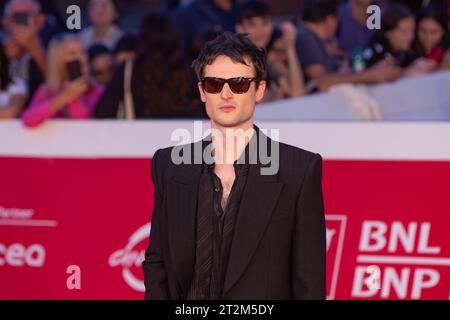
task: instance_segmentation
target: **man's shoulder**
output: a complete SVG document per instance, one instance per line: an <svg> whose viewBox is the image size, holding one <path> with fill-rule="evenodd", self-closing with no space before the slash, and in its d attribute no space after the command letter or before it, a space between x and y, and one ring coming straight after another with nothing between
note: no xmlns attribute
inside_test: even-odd
<svg viewBox="0 0 450 320"><path fill-rule="evenodd" d="M279 164L277 172L279 181L286 183L287 185L294 186L298 192L307 176L313 173L322 171L322 158L320 154L298 147L280 142L279 145ZM320 175L316 176L320 178Z"/></svg>
<svg viewBox="0 0 450 320"><path fill-rule="evenodd" d="M170 147L166 147L158 149L154 154L152 158L155 162L156 160L160 166L161 165L168 162L168 160L170 160L172 152L172 151L175 146L168 146Z"/></svg>
<svg viewBox="0 0 450 320"><path fill-rule="evenodd" d="M158 166L162 166L167 167L167 166L179 164L178 160L182 158L185 160L187 159L185 157L193 156L195 151L202 151L201 146L202 140L196 142L166 147L158 149L154 154L152 159L158 163ZM188 152L189 154L185 156L184 152ZM202 154L202 152L199 153Z"/></svg>
<svg viewBox="0 0 450 320"><path fill-rule="evenodd" d="M311 30L304 26L300 26L297 30L297 37L299 41L303 41L304 42L306 41L310 43L311 42L317 42L317 37Z"/></svg>
<svg viewBox="0 0 450 320"><path fill-rule="evenodd" d="M281 142L278 142L280 152L280 156L288 160L294 159L294 158L308 162L315 158L320 157L321 157L320 154L304 149L285 143Z"/></svg>
<svg viewBox="0 0 450 320"><path fill-rule="evenodd" d="M312 64L317 63L322 55L325 49L321 41L312 31L307 28L302 26L298 30L296 45L297 54L299 55L300 62L306 67Z"/></svg>

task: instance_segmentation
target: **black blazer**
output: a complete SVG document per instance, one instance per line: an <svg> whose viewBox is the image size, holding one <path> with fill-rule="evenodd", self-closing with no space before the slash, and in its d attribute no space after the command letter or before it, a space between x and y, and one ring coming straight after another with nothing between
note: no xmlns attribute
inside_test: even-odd
<svg viewBox="0 0 450 320"><path fill-rule="evenodd" d="M279 146L279 169L276 175L261 175L259 170L263 165L259 158L257 164L251 164L237 217L227 272L225 278L222 299L325 299L325 264L326 252L324 211L321 181L322 175L322 156L289 145L273 141L255 127L257 133ZM202 164L183 164L175 165L171 160L172 147L156 151L152 160L152 177L155 188L154 203L149 246L146 252L143 267L146 291L145 299L185 299L193 274L195 257L196 207L198 185ZM195 150L195 145L200 143L204 149L205 140L188 145Z"/></svg>

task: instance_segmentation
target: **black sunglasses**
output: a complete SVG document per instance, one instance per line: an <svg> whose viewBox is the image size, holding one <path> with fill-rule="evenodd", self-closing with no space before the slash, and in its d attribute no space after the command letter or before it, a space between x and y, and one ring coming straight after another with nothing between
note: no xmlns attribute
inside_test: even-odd
<svg viewBox="0 0 450 320"><path fill-rule="evenodd" d="M241 94L246 93L249 89L251 82L256 80L256 78L238 77L226 79L214 77L204 77L200 79L204 91L211 94L216 94L221 92L226 82L229 86L232 92L236 94Z"/></svg>

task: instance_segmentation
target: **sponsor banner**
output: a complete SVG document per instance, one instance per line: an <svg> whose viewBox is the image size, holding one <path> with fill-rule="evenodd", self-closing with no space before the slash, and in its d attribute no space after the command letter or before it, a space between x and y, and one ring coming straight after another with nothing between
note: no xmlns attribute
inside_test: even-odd
<svg viewBox="0 0 450 320"><path fill-rule="evenodd" d="M150 159L103 159L99 160L8 158L0 158L3 173L2 181L0 194L0 299L37 299L143 299L143 279L141 265L150 232L151 209L153 204L153 188L150 177ZM69 289L76 281L76 274L67 269L71 266L79 266L81 288Z"/></svg>
<svg viewBox="0 0 450 320"><path fill-rule="evenodd" d="M64 159L0 158L0 165L4 171L0 191L0 299L142 299L144 287L141 266L151 227L150 220L153 203L153 188L150 177L150 159ZM323 181L327 224L327 298L332 299L448 299L450 287L450 248L447 228L450 221L450 205L447 200L450 187L450 162L361 161L325 160Z"/></svg>
<svg viewBox="0 0 450 320"><path fill-rule="evenodd" d="M190 128L191 122L164 121L144 122L85 122L53 121L33 131L24 130L18 122L0 123L0 137L11 137L11 143L0 142L0 299L142 299L144 288L141 265L148 242L153 201L153 188L150 171L152 154L159 148L172 144L170 137L176 128ZM321 153L323 157L323 184L327 232L327 299L450 299L450 240L447 229L450 224L450 146L446 138L450 135L450 124L410 124L288 123L258 123L261 128L278 128L281 141Z"/></svg>
<svg viewBox="0 0 450 320"><path fill-rule="evenodd" d="M447 199L450 189L450 162L396 161L352 161L325 161L323 182L327 223L327 296L331 299L449 299L450 287L450 243L447 229L450 224L450 204Z"/></svg>

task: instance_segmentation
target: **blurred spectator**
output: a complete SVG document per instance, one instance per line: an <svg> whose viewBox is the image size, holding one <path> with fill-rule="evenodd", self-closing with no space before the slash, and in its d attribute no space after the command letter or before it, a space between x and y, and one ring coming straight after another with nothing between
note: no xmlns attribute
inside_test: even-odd
<svg viewBox="0 0 450 320"><path fill-rule="evenodd" d="M296 28L291 22L283 22L279 28L275 28L270 42L267 47L267 57L269 78L268 82L270 83L271 79L275 79L275 87L277 87L281 93L282 98L289 98L300 97L306 94L306 90L304 84L304 80L303 71L299 62L296 50Z"/></svg>
<svg viewBox="0 0 450 320"><path fill-rule="evenodd" d="M106 90L96 109L96 118L123 118L127 119L140 118L194 117L205 116L204 108L200 108L200 101L198 96L197 83L194 72L190 69L183 57L176 28L168 16L157 13L149 13L141 24L138 37L138 44L139 48L137 57L133 60L127 60L116 72Z"/></svg>
<svg viewBox="0 0 450 320"><path fill-rule="evenodd" d="M116 64L119 65L126 61L126 60L133 59L135 58L137 49L137 37L136 35L131 33L127 33L122 36L116 45L114 49L114 53L115 59Z"/></svg>
<svg viewBox="0 0 450 320"><path fill-rule="evenodd" d="M65 21L60 17L59 12L55 3L56 0L39 0L41 7L41 11L45 21L43 28L40 33L41 40L45 47L47 47L53 36L57 34L66 30Z"/></svg>
<svg viewBox="0 0 450 320"><path fill-rule="evenodd" d="M337 28L337 19L339 2L334 0L305 0L303 8L303 25L298 29L297 46L297 53L305 75L308 81L307 86L308 91L325 90L333 85L343 83L375 83L394 80L399 76L400 70L387 61L379 64L374 68L356 73L351 72L348 68L339 68L325 47L324 42L334 36Z"/></svg>
<svg viewBox="0 0 450 320"><path fill-rule="evenodd" d="M412 61L411 49L415 34L415 21L413 13L406 7L400 4L392 4L383 8L381 22L382 28L376 31L373 36L369 47L364 50L363 55L368 67L373 65L381 60L388 58L393 58L400 67L407 67Z"/></svg>
<svg viewBox="0 0 450 320"><path fill-rule="evenodd" d="M299 60L305 72L307 79L316 79L322 74L335 72L338 70L338 66L326 50L324 42L335 35L337 29L338 17L338 2L331 0L318 0L317 6L313 1L305 0L302 13L303 17L303 26L298 27L297 44L297 52L299 56Z"/></svg>
<svg viewBox="0 0 450 320"><path fill-rule="evenodd" d="M172 19L176 26L181 37L182 45L186 54L190 53L195 40L202 34L208 31L212 31L218 34L224 31L234 31L236 19L236 7L235 0L198 0L186 6L181 6L172 12Z"/></svg>
<svg viewBox="0 0 450 320"><path fill-rule="evenodd" d="M86 48L89 48L91 45L100 43L112 50L124 33L116 24L119 18L119 8L116 0L90 0L88 10L91 25L80 32L80 39Z"/></svg>
<svg viewBox="0 0 450 320"><path fill-rule="evenodd" d="M32 0L11 0L6 3L3 18L3 24L7 33L5 46L9 47L14 52L10 57L11 61L10 66L10 73L13 78L20 78L24 79L27 85L30 96L34 94L39 85L44 81L46 70L45 48L40 38L40 33L45 24L45 15L42 14L39 2Z"/></svg>
<svg viewBox="0 0 450 320"><path fill-rule="evenodd" d="M366 24L368 16L367 13L367 8L375 2L374 0L349 0L341 5L337 36L339 47L347 53L348 57L358 48L364 48L368 46L373 31L369 29Z"/></svg>
<svg viewBox="0 0 450 320"><path fill-rule="evenodd" d="M415 18L412 12L405 6L399 3L395 3L387 6L382 9L381 25L384 26L375 32L372 38L370 46L361 53L364 60L364 64L363 68L372 66L384 60L392 61L396 65L403 69L402 75L414 75L423 74L432 71L435 67L435 63L431 60L422 58L415 61L412 46L415 36Z"/></svg>
<svg viewBox="0 0 450 320"><path fill-rule="evenodd" d="M421 11L417 20L417 26L416 39L413 46L415 55L415 57L423 57L431 60L435 62L437 68L448 68L448 66L442 65L443 61L448 61L450 54L449 46L450 42L450 33L447 27L448 21L448 16L447 12L441 10L435 6L431 6Z"/></svg>
<svg viewBox="0 0 450 320"><path fill-rule="evenodd" d="M25 125L29 127L34 127L41 123L46 119L57 116L82 119L91 117L96 104L103 91L103 87L98 85L91 84L89 80L89 67L87 54L82 44L76 35L68 34L61 34L54 37L49 45L47 58L48 68L46 83L40 86L40 87L33 97L30 107L22 114L22 120Z"/></svg>
<svg viewBox="0 0 450 320"><path fill-rule="evenodd" d="M269 6L264 1L256 0L252 0L245 2L237 7L237 23L235 28L238 33L247 33L250 40L258 47L266 49L269 43L274 29L274 25Z"/></svg>
<svg viewBox="0 0 450 320"><path fill-rule="evenodd" d="M263 102L267 102L279 99L293 97L299 97L304 95L304 87L302 71L297 56L295 46L296 32L295 28L290 22L283 22L279 28L275 28L268 5L262 1L253 0L242 4L238 7L236 32L248 34L249 39L258 47L263 48L267 51L267 87Z"/></svg>
<svg viewBox="0 0 450 320"><path fill-rule="evenodd" d="M26 85L24 80L20 78L11 78L9 72L9 59L7 51L2 42L0 45L0 119L14 118L18 116L25 102L27 94L27 90Z"/></svg>
<svg viewBox="0 0 450 320"><path fill-rule="evenodd" d="M93 78L95 83L103 85L107 85L110 81L114 73L115 65L114 55L112 53L107 47L101 44L95 44L88 49L89 62L91 74Z"/></svg>
<svg viewBox="0 0 450 320"><path fill-rule="evenodd" d="M193 43L191 47L186 56L189 60L190 61L194 61L198 56L205 44L210 41L216 38L220 33L219 31L219 33L213 30L205 30L205 31L196 35L193 41Z"/></svg>

